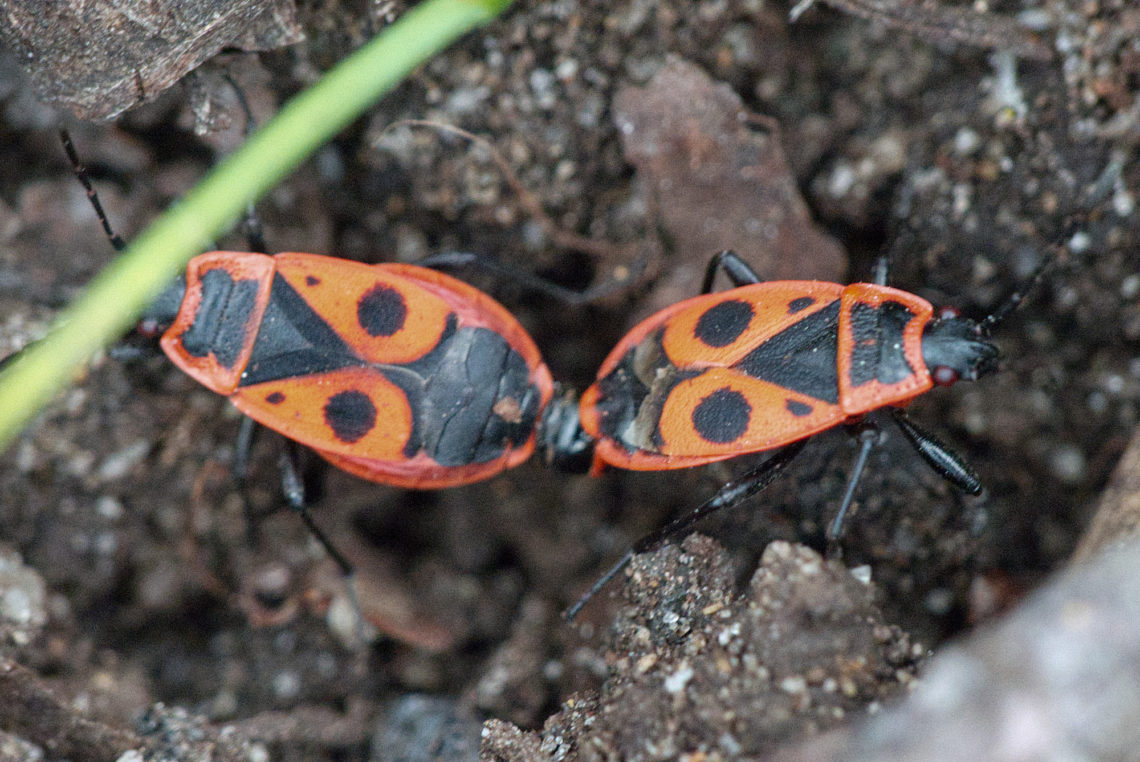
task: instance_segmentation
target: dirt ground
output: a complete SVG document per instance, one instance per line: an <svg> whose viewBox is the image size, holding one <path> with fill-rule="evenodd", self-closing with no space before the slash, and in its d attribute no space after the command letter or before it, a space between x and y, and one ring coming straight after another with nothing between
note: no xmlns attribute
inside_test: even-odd
<svg viewBox="0 0 1140 762"><path fill-rule="evenodd" d="M866 280L877 255L890 253L892 284L980 319L1060 250L1026 304L994 331L1004 356L1000 374L925 395L908 411L967 457L988 489L981 497L962 496L929 469L891 426L865 473L839 561L825 560L823 531L841 497L858 443L840 429L819 435L776 483L744 507L704 522L698 535L641 558L571 626L558 616L634 539L702 501L757 458L687 472L562 476L535 462L473 487L418 493L367 483L308 460L313 514L359 568L362 607L384 634L368 647L355 642L338 573L280 498L277 437L255 441L248 496L261 516L251 521L231 472L239 418L223 399L199 387L160 356L127 362L100 357L0 459L0 579L25 605L5 604L0 653L16 670L10 691L43 687L60 702L36 737L8 719L0 759L112 759L141 738L151 759L452 760L499 759L755 759L904 696L942 644L1014 605L1068 558L1136 422L1140 400L1140 217L1135 213L1140 17L1125 4L991 3L992 12L1036 31L993 35L967 3L940 17L868 21L819 4L792 25L783 2L523 2L425 67L256 206L271 251L312 251L370 262L413 261L438 251L471 251L577 289L630 274L631 286L574 309L492 277L463 274L521 317L558 379L584 389L608 350L637 318L695 292L710 254L734 247L766 277ZM15 57L0 60L0 350L4 355L36 337L113 254L63 156L54 128L68 125L116 229L129 240L241 140L241 117L223 74L239 82L260 120L384 21L353 3L306 3L297 17L307 41L265 54L224 52L163 96L110 124L82 122L38 101ZM395 124L410 119L452 124L488 140L560 234L511 186L484 146L436 128ZM230 127L199 138L204 103L225 115ZM95 722L101 741L67 746L77 734L75 712ZM245 249L237 231L218 248Z"/></svg>

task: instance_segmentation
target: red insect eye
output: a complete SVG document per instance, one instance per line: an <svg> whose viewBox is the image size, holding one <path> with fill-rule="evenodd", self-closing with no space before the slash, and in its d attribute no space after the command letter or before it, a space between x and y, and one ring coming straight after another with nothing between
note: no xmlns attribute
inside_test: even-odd
<svg viewBox="0 0 1140 762"><path fill-rule="evenodd" d="M932 370L931 375L932 380L936 385L943 386L950 386L957 382L960 378L959 373L951 367L945 366L937 366Z"/></svg>
<svg viewBox="0 0 1140 762"><path fill-rule="evenodd" d="M958 309L952 306L944 306L938 309L937 316L937 320L946 320L960 317L961 313Z"/></svg>

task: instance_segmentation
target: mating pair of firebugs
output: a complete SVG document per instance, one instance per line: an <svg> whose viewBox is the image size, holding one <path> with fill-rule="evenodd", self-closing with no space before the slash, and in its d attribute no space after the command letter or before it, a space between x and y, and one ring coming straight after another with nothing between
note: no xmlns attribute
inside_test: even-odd
<svg viewBox="0 0 1140 762"><path fill-rule="evenodd" d="M811 435L885 407L897 411L934 385L976 379L995 369L998 350L989 340L990 329L1021 299L1019 294L989 318L977 323L948 310L936 315L928 301L885 285L885 267L875 282L844 285L814 281L762 282L737 256L724 251L710 262L701 295L671 306L640 323L617 344L579 401L557 388L531 336L505 308L478 289L433 269L405 264L369 264L304 253L266 254L216 251L197 256L144 316L170 360L200 383L227 398L249 418L312 449L337 467L371 481L422 490L481 481L525 461L535 451L565 470L598 472L607 465L636 470L661 470L703 465L749 453L779 451L751 474L750 486L729 485L698 511L667 529L671 532L766 485ZM954 453L896 411L896 420L923 457L952 483L973 494L982 490L978 479ZM830 536L836 538L872 441L867 438ZM713 278L723 270L734 288L713 293ZM667 535L661 531L637 544L638 551ZM595 588L611 578L632 555L632 550ZM65 139L85 187L89 185Z"/></svg>
<svg viewBox="0 0 1140 762"><path fill-rule="evenodd" d="M985 325L955 315L935 318L930 304L914 294L875 284L840 285L815 281L739 282L735 288L682 301L640 323L616 346L578 404L554 395L554 382L531 337L506 309L475 287L431 269L401 264L368 265L331 257L294 253L212 252L193 258L185 273L145 316L166 326L160 346L177 366L258 422L313 449L340 468L372 481L412 488L448 487L485 479L522 462L538 447L558 457L593 441L595 464L639 470L662 470L695 466L781 447L883 407L904 405L936 384L976 378L994 369L997 350L986 338Z"/></svg>

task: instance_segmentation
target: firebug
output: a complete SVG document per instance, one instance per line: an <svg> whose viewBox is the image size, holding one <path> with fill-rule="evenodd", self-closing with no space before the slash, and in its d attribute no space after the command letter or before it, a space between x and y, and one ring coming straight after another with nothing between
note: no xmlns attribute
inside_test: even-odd
<svg viewBox="0 0 1140 762"><path fill-rule="evenodd" d="M224 396L252 420L310 448L341 469L368 480L408 488L443 488L483 480L526 460L537 447L540 430L547 458L570 470L584 470L590 443L582 439L571 399L555 393L555 385L535 343L519 322L493 298L465 282L423 266L388 263L374 265L314 254L216 251L198 255L140 318L140 332L161 337L159 345L173 363L201 384ZM112 232L66 133L62 142L115 248L125 244Z"/></svg>
<svg viewBox="0 0 1140 762"><path fill-rule="evenodd" d="M531 336L507 310L481 290L431 268L407 264L370 264L314 254L213 251L192 258L186 269L142 315L135 332L148 343L155 337L167 358L196 381L225 397L246 416L239 431L233 472L239 484L244 482L248 452L257 423L286 436L281 474L283 498L342 571L358 625L366 621L355 594L353 566L315 522L309 510L297 462L298 445L305 445L340 469L378 483L420 490L451 487L486 479L520 463L540 449L546 462L565 471L584 472L590 467L592 442L578 425L576 396L555 384ZM60 132L64 147L114 249L126 245L113 231L67 133ZM264 248L253 213L245 223L252 248ZM441 256L441 267L467 264L467 256ZM124 347L123 356L138 354Z"/></svg>
<svg viewBox="0 0 1140 762"><path fill-rule="evenodd" d="M339 468L369 480L410 488L450 487L487 478L527 459L534 449L537 420L553 397L553 381L532 339L508 311L475 287L430 269L402 264L368 265L338 258L298 253L211 252L194 258L180 279L145 316L167 326L160 345L174 363L201 384L225 396L246 416L312 449Z"/></svg>
<svg viewBox="0 0 1140 762"><path fill-rule="evenodd" d="M984 321L966 319L953 310L938 311L919 296L887 286L885 262L879 269L875 282L844 285L814 281L762 282L740 257L726 250L709 263L701 295L666 308L638 324L614 347L580 401L581 426L595 441L595 473L608 466L637 470L663 470L708 464L750 453L775 451L774 455L692 512L637 542L566 615L570 618L637 554L688 528L709 513L737 503L768 485L814 434L841 424L859 424L868 413L886 407L919 454L941 475L964 492L980 494L983 484L961 457L903 415L902 408L934 386L977 379L996 370L998 351L988 334L1023 298L1018 292ZM827 532L829 542L836 543L870 450L878 438L874 429L864 429L860 453L838 512ZM734 288L712 294L714 279L723 270Z"/></svg>

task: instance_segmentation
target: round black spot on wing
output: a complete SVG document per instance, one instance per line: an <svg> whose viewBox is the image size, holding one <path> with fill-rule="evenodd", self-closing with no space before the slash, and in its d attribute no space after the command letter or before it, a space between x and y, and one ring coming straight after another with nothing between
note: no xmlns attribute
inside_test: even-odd
<svg viewBox="0 0 1140 762"><path fill-rule="evenodd" d="M352 444L364 436L376 426L377 412L376 408L368 396L360 391L351 390L337 393L329 398L323 410L325 420L338 440Z"/></svg>
<svg viewBox="0 0 1140 762"><path fill-rule="evenodd" d="M817 301L812 297L805 296L794 299L788 304L788 314L795 314L813 305Z"/></svg>
<svg viewBox="0 0 1140 762"><path fill-rule="evenodd" d="M274 391L265 396L265 401L270 404L275 405L282 403L286 399L286 395L279 391Z"/></svg>
<svg viewBox="0 0 1140 762"><path fill-rule="evenodd" d="M748 430L752 409L743 394L730 388L721 388L704 397L692 411L692 422L697 433L705 440L720 444L734 442Z"/></svg>
<svg viewBox="0 0 1140 762"><path fill-rule="evenodd" d="M714 305L701 315L694 329L694 336L709 347L724 347L733 343L750 325L754 312L751 304L738 300L727 300Z"/></svg>
<svg viewBox="0 0 1140 762"><path fill-rule="evenodd" d="M408 311L403 296L396 290L378 283L367 291L360 299L357 305L358 322L365 332L374 337L389 337L395 334L404 326Z"/></svg>
<svg viewBox="0 0 1140 762"><path fill-rule="evenodd" d="M813 406L799 401L788 398L786 401L786 408L793 416L802 417L810 415L813 411Z"/></svg>
<svg viewBox="0 0 1140 762"><path fill-rule="evenodd" d="M311 286L315 286L320 284L322 280L318 277L313 275L307 275L305 279L306 285Z"/></svg>

